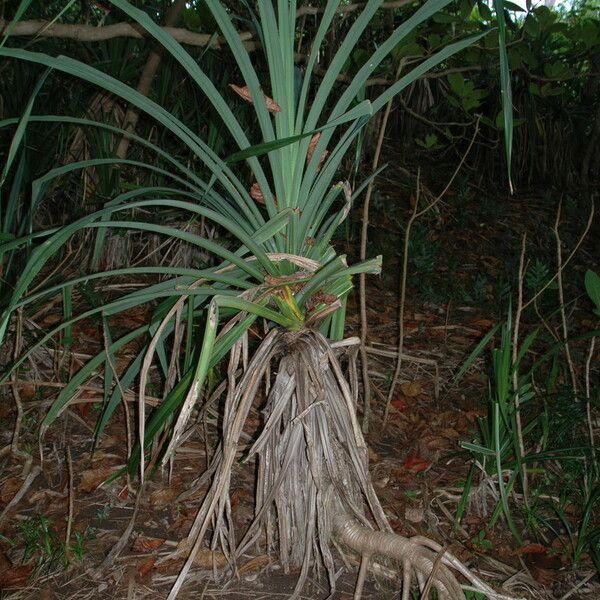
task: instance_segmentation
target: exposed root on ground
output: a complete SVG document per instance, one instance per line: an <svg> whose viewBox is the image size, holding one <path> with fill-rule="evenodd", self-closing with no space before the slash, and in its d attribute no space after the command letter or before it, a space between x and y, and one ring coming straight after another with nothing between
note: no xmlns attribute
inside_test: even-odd
<svg viewBox="0 0 600 600"><path fill-rule="evenodd" d="M306 330L296 333L275 329L268 333L247 367L243 370L243 339L232 349L228 373L228 390L224 409L222 441L208 470L215 474L188 537L192 550L168 597L172 600L178 595L196 555L210 530L210 547L223 551L235 573L237 559L254 547L261 546L261 552L278 555L285 572L298 567L300 572L293 598L300 594L311 569L326 571L332 594L336 586L336 573L331 547L332 536L361 555L362 559L355 597L359 599L372 555L386 556L398 561L403 568L403 598L408 598L414 572L421 589L437 588L440 599L462 600L466 597L451 568L457 569L477 589L493 598L495 593L458 561L429 540L404 538L393 533L370 481L367 448L356 415L357 381L354 359L356 346L349 353L349 384L335 354L348 344L332 344L316 331ZM258 467L254 517L247 531L238 539L230 502L230 485L244 424L261 385L265 386L267 395L262 432L248 453L248 458L256 454ZM373 531L372 521L379 531Z"/></svg>
<svg viewBox="0 0 600 600"><path fill-rule="evenodd" d="M496 592L472 572L459 560L434 541L418 536L406 538L397 534L372 530L361 525L346 515L340 513L334 517L334 535L337 540L360 554L362 558L355 598L360 598L368 563L372 558L381 557L392 559L402 565L403 579L402 587L403 599L408 599L414 573L424 598L426 589L437 588L440 598L459 599L465 598L462 587L451 569L455 570L469 582L468 589L485 595L491 600L507 600L511 597Z"/></svg>

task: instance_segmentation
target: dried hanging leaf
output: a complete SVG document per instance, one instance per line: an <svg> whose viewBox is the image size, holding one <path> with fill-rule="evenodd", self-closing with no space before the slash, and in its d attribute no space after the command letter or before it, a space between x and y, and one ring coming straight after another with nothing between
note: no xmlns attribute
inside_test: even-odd
<svg viewBox="0 0 600 600"><path fill-rule="evenodd" d="M319 172L329 153L329 151L325 150L322 154L317 165L317 169L316 167L317 172Z"/></svg>
<svg viewBox="0 0 600 600"><path fill-rule="evenodd" d="M238 86L234 84L229 84L230 88L240 96L244 100L250 103L253 102L248 86Z"/></svg>
<svg viewBox="0 0 600 600"><path fill-rule="evenodd" d="M268 111L272 114L277 113L281 111L281 109L277 103L269 97L263 94L264 100Z"/></svg>
<svg viewBox="0 0 600 600"><path fill-rule="evenodd" d="M320 133L315 133L311 138L308 148L306 162L310 162L317 144L319 140L321 135Z"/></svg>
<svg viewBox="0 0 600 600"><path fill-rule="evenodd" d="M307 152L306 162L309 163L314 153L317 144L320 138L321 133L316 133L311 138ZM321 155L316 169L318 173L319 172L323 164L329 153L326 149Z"/></svg>
<svg viewBox="0 0 600 600"><path fill-rule="evenodd" d="M256 181L251 187L249 192L251 197L259 204L264 205L265 203L263 194L258 183ZM275 196L273 196L275 207L277 207L277 200Z"/></svg>
<svg viewBox="0 0 600 600"><path fill-rule="evenodd" d="M229 84L230 88L236 93L244 100L250 103L254 103L248 86L238 86L234 84ZM277 103L272 99L264 94L263 93L263 98L265 105L267 109L270 113L277 113L281 111L281 109Z"/></svg>
<svg viewBox="0 0 600 600"><path fill-rule="evenodd" d="M264 205L264 197L258 183L255 182L251 187L250 190L250 196L258 203Z"/></svg>
<svg viewBox="0 0 600 600"><path fill-rule="evenodd" d="M318 290L313 296L306 300L306 308L309 313L316 308L319 304L331 305L337 301L337 297L331 294L327 294L322 291L324 290Z"/></svg>

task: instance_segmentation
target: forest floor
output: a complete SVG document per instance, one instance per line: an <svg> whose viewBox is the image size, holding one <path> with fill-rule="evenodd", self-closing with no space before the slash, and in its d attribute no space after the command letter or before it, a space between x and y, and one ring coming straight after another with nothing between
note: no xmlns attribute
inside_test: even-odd
<svg viewBox="0 0 600 600"><path fill-rule="evenodd" d="M414 231L405 317L404 367L385 428L382 421L385 398L394 368L398 323L398 284L403 240L401 226L410 210L410 195L392 181L379 187L390 194L376 196L369 254L384 252L384 275L368 279L368 315L374 414L368 436L372 481L393 528L404 536L423 535L437 540L503 593L519 598L589 600L600 598L600 582L589 559L573 567L560 534L546 544L530 537L517 546L503 522L488 528L489 515L471 505L458 527L454 528L455 515L471 460L458 444L474 440L478 416L485 415L488 380L483 359L476 362L458 386L451 386L452 377L473 347L500 318L499 288L507 266L517 264L521 233L526 231L534 247L552 252L547 232L553 225L555 205L534 194L484 200L482 192L468 185L426 222ZM39 462L35 430L61 384L48 373L72 373L103 344L99 323L88 322L78 325L69 357L52 347L37 356L37 368L21 374L17 387L24 410L19 448L34 457L30 473L42 469L0 526L0 591L2 599L144 599L165 598L183 563L169 557L189 529L207 487L193 487L194 480L203 471L214 436L206 445L202 435L189 439L177 454L172 475L160 472L149 482L127 546L112 565L94 577L94 572L131 521L134 503L124 477L101 487L108 475L124 465L127 435L122 414L112 421L92 456L90 446L102 393L101 374L82 388L61 419L43 438L44 463ZM211 569L223 563L221 554L200 551L194 571L179 598L273 599L289 597L297 573L283 574L274 556L249 556L239 566L239 577L228 583L210 578ZM254 467L250 464L236 471L231 502L236 526L242 530L252 515ZM23 486L23 460L3 455L0 505L6 506ZM398 598L399 581L371 574L363 598ZM10 444L16 414L8 388L0 410L2 447ZM30 325L43 329L62 317L59 303L32 317ZM335 599L351 599L356 570L342 570ZM594 264L593 241L585 243L574 262L575 270ZM327 598L327 584L312 578L302 598ZM348 335L360 331L356 296L349 311ZM65 569L64 541L68 524L75 544ZM121 327L128 327L148 315L142 310L122 317ZM582 222L567 222L564 240L576 239ZM261 422L260 406L254 408L248 424L249 437ZM126 351L119 359L124 365L128 358ZM358 563L348 555L351 567Z"/></svg>

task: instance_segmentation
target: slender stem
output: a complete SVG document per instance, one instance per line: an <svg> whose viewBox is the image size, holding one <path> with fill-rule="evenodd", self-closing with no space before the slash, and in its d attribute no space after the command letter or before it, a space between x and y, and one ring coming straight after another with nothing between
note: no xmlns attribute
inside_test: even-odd
<svg viewBox="0 0 600 600"><path fill-rule="evenodd" d="M13 454L20 455L19 444L20 429L24 413L18 387L14 378L11 385L17 413L11 443L11 450ZM18 308L17 313L16 326L13 358L16 362L20 355L22 344L22 308Z"/></svg>
<svg viewBox="0 0 600 600"><path fill-rule="evenodd" d="M368 432L371 409L371 385L368 370L368 360L366 348L368 329L368 325L366 301L366 273L361 273L359 279L360 312L361 324L361 345L360 349L364 399L364 407L362 429L364 433ZM362 225L360 243L360 258L361 262L366 260L366 254L368 235L370 203L374 184L373 178L368 185L363 206ZM390 99L387 104L382 119L372 165L372 170L376 171L379 163L387 125L394 100ZM404 65L404 58L399 63L394 79L398 80Z"/></svg>
<svg viewBox="0 0 600 600"><path fill-rule="evenodd" d="M526 240L525 232L522 237L518 277L518 294L517 305L513 330L512 347L512 381L514 396L514 400L516 431L518 442L519 458L518 463L520 464L522 483L523 498L525 506L529 509L528 494L528 475L526 465L523 461L525 455L525 451L520 408L520 404L518 374L518 368L517 364L519 347L518 348L521 317L523 308L523 284L526 267L525 262Z"/></svg>
<svg viewBox="0 0 600 600"><path fill-rule="evenodd" d="M564 296L564 291L562 275L563 270L562 257L562 242L560 237L559 228L562 204L562 199L558 206L556 219L554 227L554 233L556 241L557 265L557 279L560 309L565 356L567 360L573 392L577 394L578 385L574 365L571 354L568 338L568 329L566 315Z"/></svg>
<svg viewBox="0 0 600 600"><path fill-rule="evenodd" d="M593 463L596 476L598 476L598 464L596 456L596 450L593 425L591 403L590 369L591 363L594 353L595 344L596 338L591 338L588 354L585 365L585 383L586 405L587 420L591 449Z"/></svg>
<svg viewBox="0 0 600 600"><path fill-rule="evenodd" d="M65 537L65 556L68 563L72 563L71 550L71 534L74 510L74 485L73 468L70 448L67 444L66 451L67 467L69 480L68 503L68 510L67 525Z"/></svg>
<svg viewBox="0 0 600 600"><path fill-rule="evenodd" d="M404 319L406 288L408 265L408 259L411 228L419 214L418 210L420 195L420 167L418 171L415 202L412 214L407 224L404 239L403 258L402 273L400 287L399 312L398 320L399 330L397 357L393 378L390 387L386 403L383 421L383 428L386 425L393 395L397 384L399 380L402 364L404 340Z"/></svg>

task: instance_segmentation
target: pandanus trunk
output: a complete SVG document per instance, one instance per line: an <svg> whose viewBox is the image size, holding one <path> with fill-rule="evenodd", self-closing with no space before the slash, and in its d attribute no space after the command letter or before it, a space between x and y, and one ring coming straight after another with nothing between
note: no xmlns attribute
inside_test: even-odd
<svg viewBox="0 0 600 600"><path fill-rule="evenodd" d="M265 338L246 367L243 354L247 343L241 340L232 351L228 372L228 389L224 412L222 441L207 472L215 475L189 536L194 547L169 597L175 598L198 551L211 527L211 548L222 550L232 565L242 554L259 544L261 552L278 555L285 570L301 568L294 597L301 591L311 567L325 566L332 592L335 588L335 568L330 543L332 537L361 554L366 565L372 555L383 554L401 562L406 572L417 571L422 582L437 570L432 579L442 598L460 599L465 597L458 583L446 565L457 566L448 557L435 569L435 548L393 534L370 481L367 448L356 416L357 382L355 363L356 343L352 340L333 344L316 331L306 330L294 333L274 328ZM254 518L242 538L238 541L232 517L229 491L233 466L239 457L239 444L244 424L261 385L265 387L264 424L247 457L256 456L258 467ZM347 355L349 384L338 360L341 352ZM404 588L410 589L410 577L405 575ZM359 590L366 571L366 567L359 577Z"/></svg>

